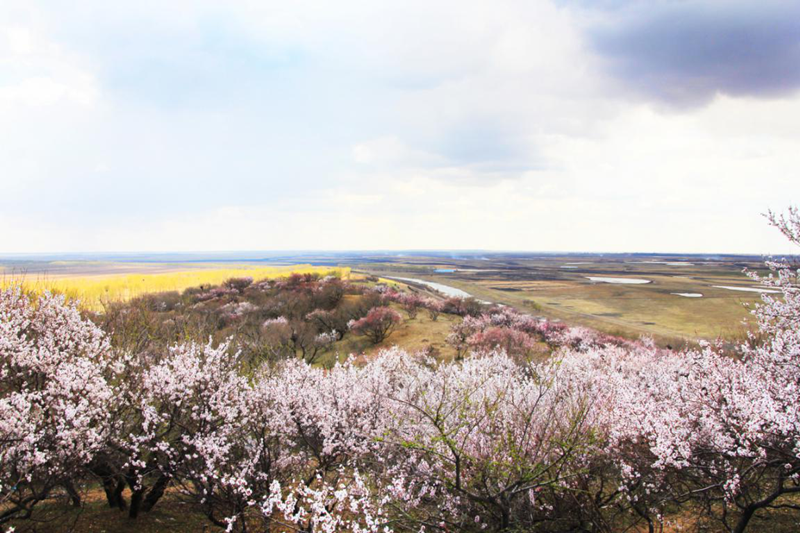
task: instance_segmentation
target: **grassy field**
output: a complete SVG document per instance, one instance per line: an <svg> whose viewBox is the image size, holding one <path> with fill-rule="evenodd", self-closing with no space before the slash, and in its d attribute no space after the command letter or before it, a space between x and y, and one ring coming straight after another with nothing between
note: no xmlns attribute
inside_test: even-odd
<svg viewBox="0 0 800 533"><path fill-rule="evenodd" d="M103 491L98 487L91 487L82 493L83 505L79 508L73 508L66 501L66 495L56 496L38 506L36 520L18 520L11 523L17 533L64 533L74 531L84 533L182 533L221 532L225 530L215 526L194 506L182 501L173 490L168 492L163 499L151 512L142 514L135 520L129 519L125 513L108 507Z"/></svg>
<svg viewBox="0 0 800 533"><path fill-rule="evenodd" d="M188 268L184 265L163 266L155 273L150 270L132 273L119 273L102 270L92 273L72 273L68 270L60 270L58 275L43 274L7 275L0 278L0 288L15 283L20 283L25 289L37 292L49 291L55 293L64 294L69 298L79 301L83 307L98 311L106 302L127 300L142 294L182 290L203 285L217 285L230 278L237 277L251 277L256 280L286 276L292 273L317 273L323 275L337 275L347 278L351 272L348 267L337 268L306 265L276 266L219 265L203 268ZM85 269L87 265L81 265L77 268Z"/></svg>
<svg viewBox="0 0 800 533"><path fill-rule="evenodd" d="M629 337L652 336L663 344L678 345L700 339L738 339L744 332L743 321L749 317L748 307L760 301L760 293L735 291L714 286L754 288L754 283L741 271L745 268L756 269L762 265L758 258L728 257L698 261L695 257L656 261L660 258L585 256L542 256L529 258L461 260L421 265L425 258L410 258L403 262L362 265L358 268L376 275L412 277L440 283L463 290L480 299L513 306L521 310ZM588 277L604 277L649 281L644 284L622 284L593 281ZM701 297L686 297L675 293L701 294Z"/></svg>

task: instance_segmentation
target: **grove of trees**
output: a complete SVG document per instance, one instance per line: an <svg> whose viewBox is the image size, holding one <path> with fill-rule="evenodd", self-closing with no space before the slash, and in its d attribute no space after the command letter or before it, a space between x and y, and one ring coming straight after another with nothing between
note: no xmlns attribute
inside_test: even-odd
<svg viewBox="0 0 800 533"><path fill-rule="evenodd" d="M226 531L478 532L551 531L613 532L634 528L656 531L676 520L691 520L713 530L746 532L765 511L791 513L800 510L795 494L800 493L800 295L797 269L784 262L767 262L770 275L751 277L777 291L754 309L755 326L746 342L732 351L710 343L682 351L662 349L646 339L631 341L553 323L506 308L483 308L471 301L409 299L390 290L358 290L339 280L298 277L260 284L238 279L216 289L201 288L189 295L192 312L163 315L158 322L137 306L117 307L91 321L60 296L26 294L18 287L0 292L0 528L35 516L40 503L61 494L72 505L80 505L84 487L102 486L108 503L126 520L157 507L170 490ZM325 368L315 364L320 354L351 331L381 342L400 318L390 301L409 309L462 315L448 340L460 357L451 363L391 347L361 365L351 361ZM800 245L800 215L795 210L770 220L792 241ZM212 334L208 342L187 341L195 331ZM248 293L246 302L231 297Z"/></svg>

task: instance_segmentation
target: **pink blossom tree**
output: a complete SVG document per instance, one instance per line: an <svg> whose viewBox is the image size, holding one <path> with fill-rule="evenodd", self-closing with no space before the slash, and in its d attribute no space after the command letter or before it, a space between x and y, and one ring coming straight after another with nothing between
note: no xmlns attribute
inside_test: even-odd
<svg viewBox="0 0 800 533"><path fill-rule="evenodd" d="M102 331L89 321L82 319L74 304L66 304L63 297L46 294L38 298L25 294L18 286L0 291L0 524L15 518L30 518L35 505L50 495L56 486L66 487L75 505L81 502L74 483L84 477L93 458L103 447L114 422L110 415L114 394L106 377L115 373L109 356L110 348Z"/></svg>
<svg viewBox="0 0 800 533"><path fill-rule="evenodd" d="M403 293L399 296L398 301L403 309L411 320L415 319L420 308L422 308L425 303L425 299L415 292L413 293Z"/></svg>
<svg viewBox="0 0 800 533"><path fill-rule="evenodd" d="M389 425L381 440L385 443L380 464L384 486L389 496L402 511L397 518L404 529L433 524L440 531L506 531L512 528L523 530L540 523L557 520L552 511L553 502L571 493L570 480L582 467L582 458L593 451L592 413L582 392L560 377L557 367L548 365L521 367L502 353L471 357L459 363L442 364L421 360L407 360L396 378L399 382L389 392L387 407Z"/></svg>
<svg viewBox="0 0 800 533"><path fill-rule="evenodd" d="M444 310L444 304L439 300L431 298L426 298L422 306L428 311L429 317L432 321L437 321L439 316Z"/></svg>
<svg viewBox="0 0 800 533"><path fill-rule="evenodd" d="M522 331L508 327L489 327L470 336L467 340L467 344L475 351L484 351L501 350L512 357L524 359L530 356L535 350L537 346L534 338Z"/></svg>
<svg viewBox="0 0 800 533"><path fill-rule="evenodd" d="M349 322L349 328L353 333L367 337L373 344L377 344L385 340L402 320L400 314L388 307L375 307L368 312L367 315L360 319Z"/></svg>
<svg viewBox="0 0 800 533"><path fill-rule="evenodd" d="M262 325L264 345L274 360L295 355L309 363L314 363L323 354L328 351L339 338L337 331L319 331L317 324L299 319L288 320L285 316L268 320Z"/></svg>

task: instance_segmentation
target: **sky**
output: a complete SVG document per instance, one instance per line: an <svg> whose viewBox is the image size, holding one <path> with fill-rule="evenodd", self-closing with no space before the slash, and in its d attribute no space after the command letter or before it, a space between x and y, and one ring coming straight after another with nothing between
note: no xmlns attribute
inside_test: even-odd
<svg viewBox="0 0 800 533"><path fill-rule="evenodd" d="M797 254L762 216L767 210L783 211L800 200L800 2L768 0L290 0L119 0L4 0L0 5L0 253L172 251L459 249L550 251Z"/></svg>

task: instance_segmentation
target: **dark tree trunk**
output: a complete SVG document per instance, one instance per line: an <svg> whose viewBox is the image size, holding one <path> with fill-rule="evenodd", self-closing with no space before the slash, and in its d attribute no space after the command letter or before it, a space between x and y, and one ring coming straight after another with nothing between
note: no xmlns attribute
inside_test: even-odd
<svg viewBox="0 0 800 533"><path fill-rule="evenodd" d="M119 507L118 500L115 489L116 487L116 483L112 477L102 477L103 488L106 495L107 501L110 508L115 508Z"/></svg>
<svg viewBox="0 0 800 533"><path fill-rule="evenodd" d="M128 516L132 519L136 519L138 516L141 510L144 497L144 489L138 489L138 490L131 488L132 493L131 498L130 506Z"/></svg>
<svg viewBox="0 0 800 533"><path fill-rule="evenodd" d="M116 476L113 484L112 497L116 507L123 511L127 510L127 503L123 495L124 490L126 485L124 478L121 476Z"/></svg>
<svg viewBox="0 0 800 533"><path fill-rule="evenodd" d="M501 509L501 520L502 518L501 527L501 531L509 531L511 526L510 510L504 505Z"/></svg>
<svg viewBox="0 0 800 533"><path fill-rule="evenodd" d="M129 518L136 519L139 515L144 497L144 488L141 484L136 472L134 470L130 470L125 477L127 484L131 491L131 499L128 514Z"/></svg>
<svg viewBox="0 0 800 533"><path fill-rule="evenodd" d="M744 533L750 520L751 520L755 513L758 507L751 505L746 507L735 527L732 533Z"/></svg>
<svg viewBox="0 0 800 533"><path fill-rule="evenodd" d="M163 495L171 480L170 476L162 474L157 480L153 486L148 492L146 497L144 499L142 506L142 511L150 512Z"/></svg>
<svg viewBox="0 0 800 533"><path fill-rule="evenodd" d="M767 508L776 500L785 494L792 494L800 492L800 487L793 487L795 486L785 487L783 484L785 480L784 475L780 475L775 489L772 493L761 500L751 503L744 508L740 517L732 533L744 533L751 519L759 509Z"/></svg>
<svg viewBox="0 0 800 533"><path fill-rule="evenodd" d="M64 487L70 500L73 507L80 508L82 503L81 497L79 493L74 485L71 481L64 482Z"/></svg>
<svg viewBox="0 0 800 533"><path fill-rule="evenodd" d="M116 473L106 465L95 466L92 470L95 475L99 476L102 482L104 491L106 495L107 501L110 508L118 508L123 511L127 508L127 504L123 496L123 492L126 486L126 482L124 477Z"/></svg>
<svg viewBox="0 0 800 533"><path fill-rule="evenodd" d="M635 512L647 522L648 528L648 533L655 533L655 525L653 521L648 514L640 509L634 505L633 508Z"/></svg>

